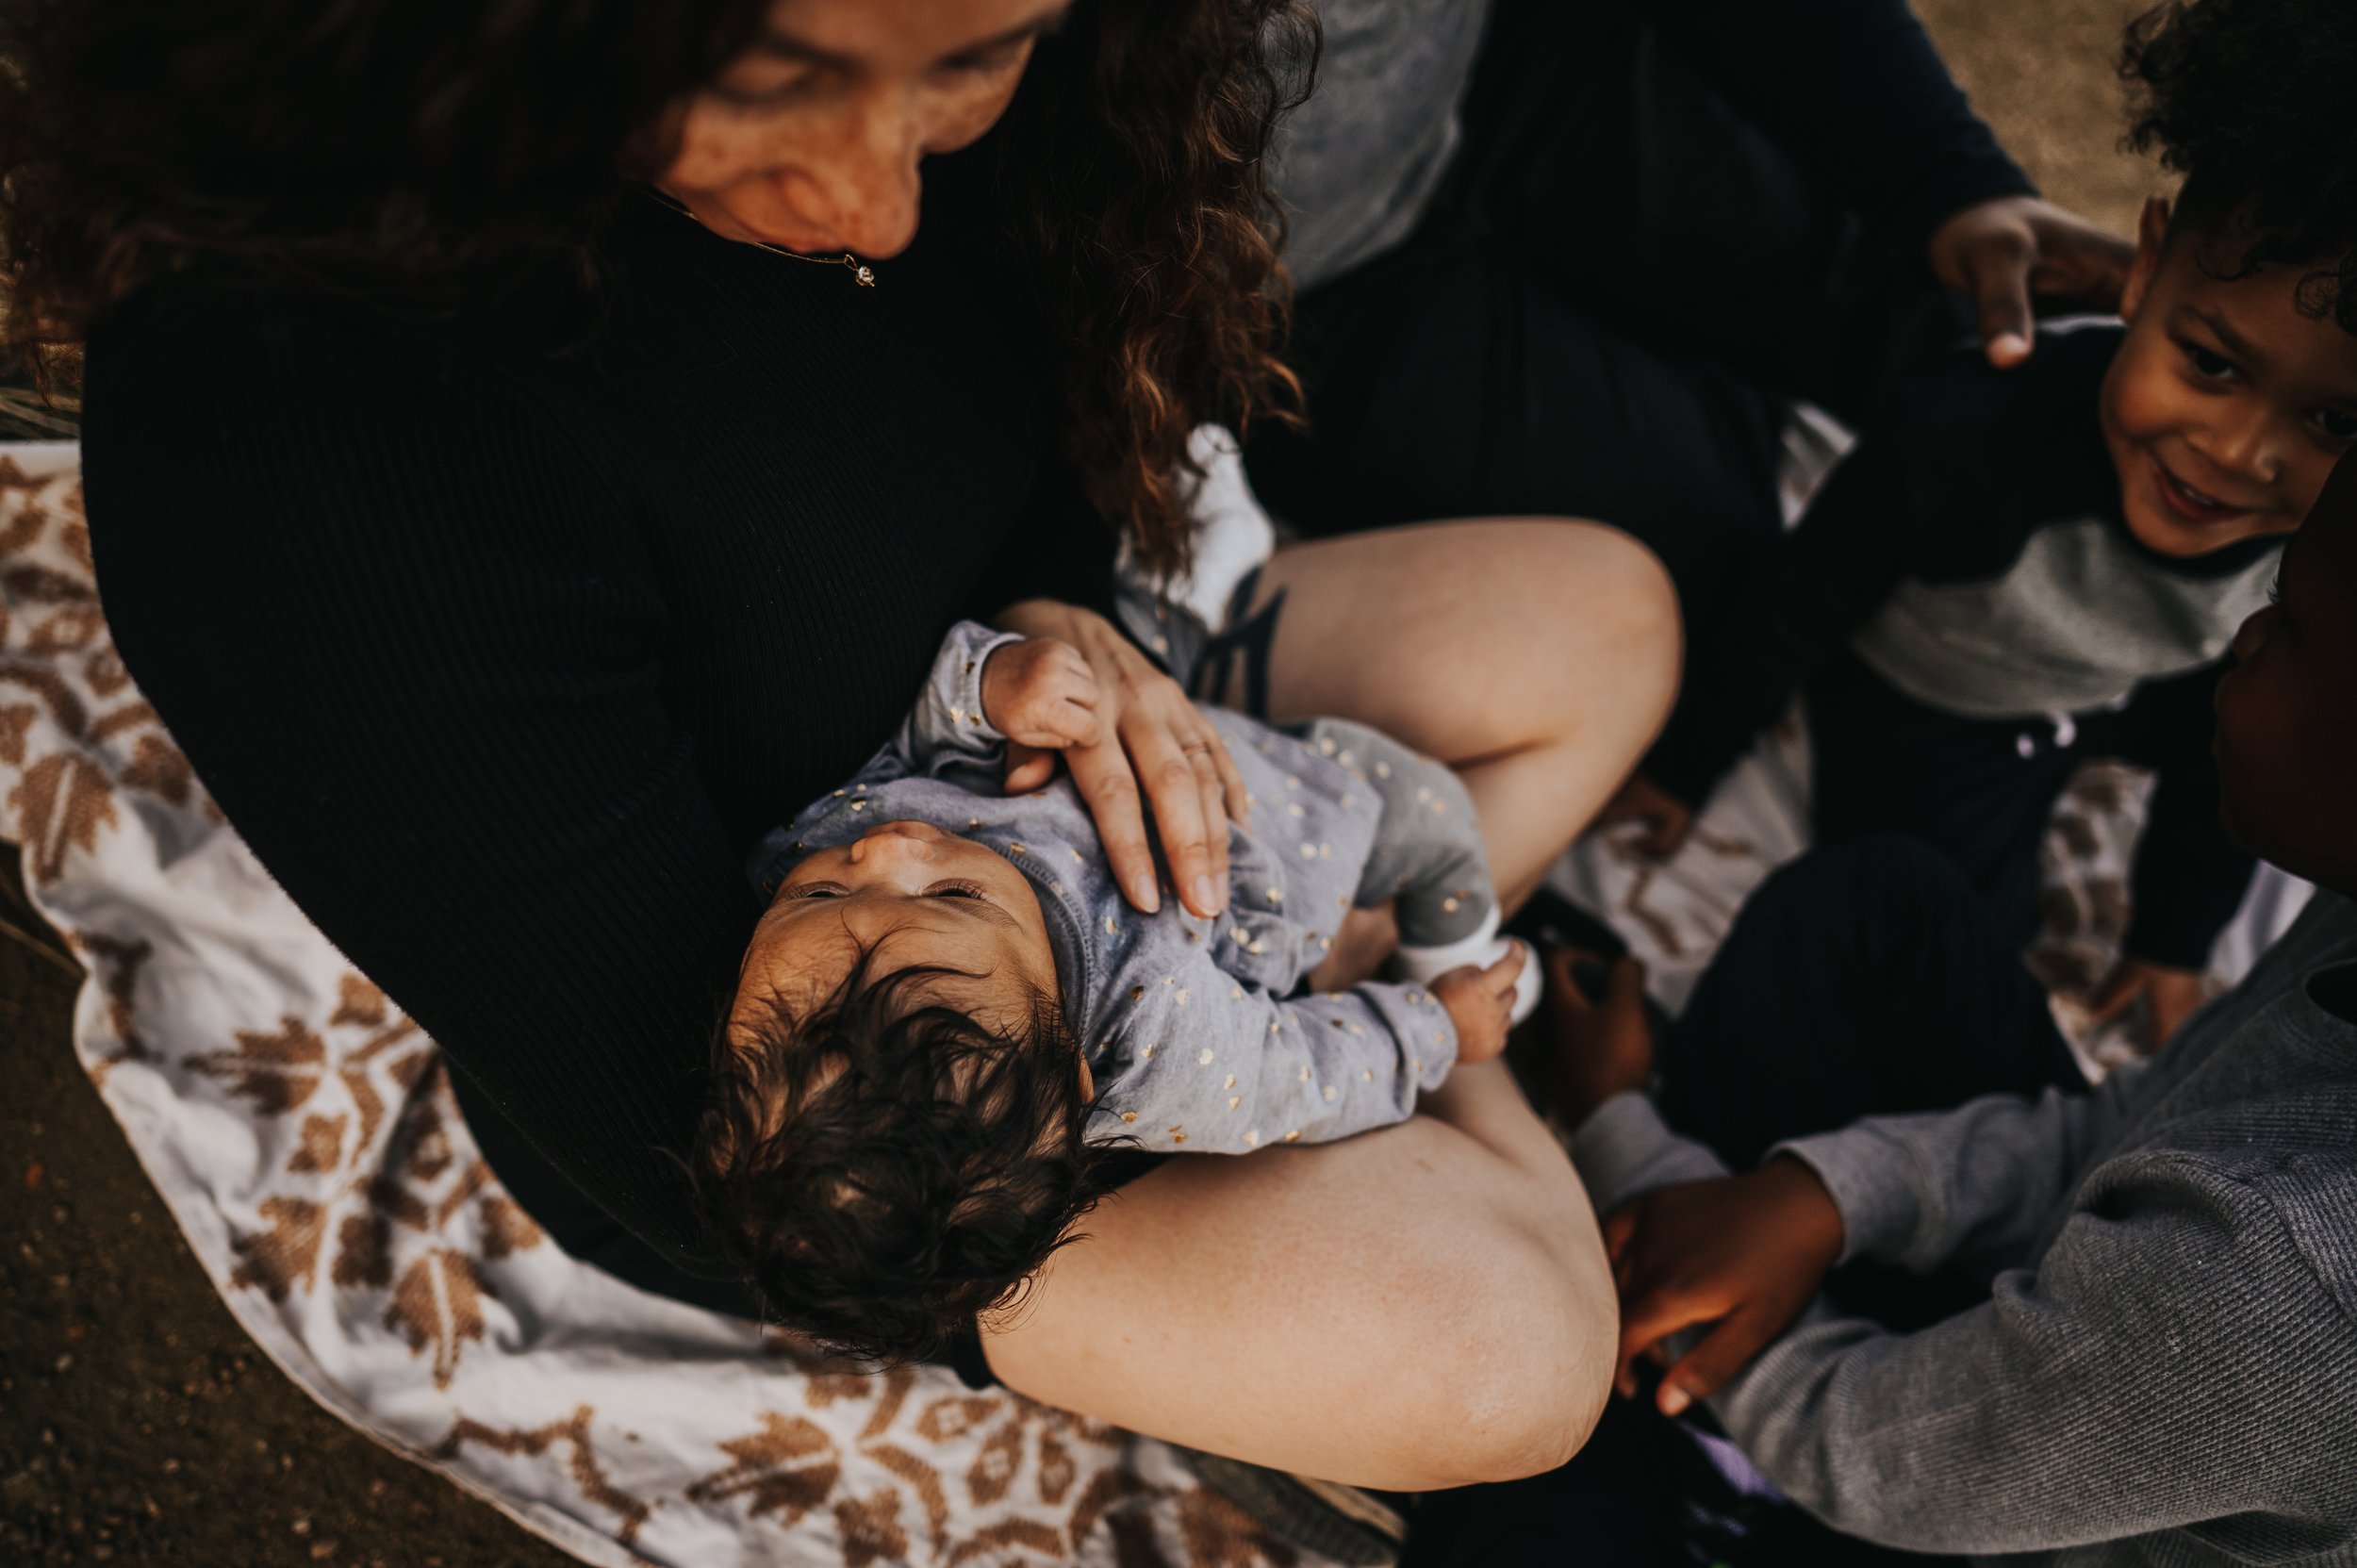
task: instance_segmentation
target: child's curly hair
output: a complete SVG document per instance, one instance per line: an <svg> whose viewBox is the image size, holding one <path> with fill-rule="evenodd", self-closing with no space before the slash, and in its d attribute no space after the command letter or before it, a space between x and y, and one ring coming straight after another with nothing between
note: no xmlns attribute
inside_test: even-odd
<svg viewBox="0 0 2357 1568"><path fill-rule="evenodd" d="M1015 1304L1021 1287L1102 1193L1098 1155L1083 1143L1078 1048L1053 994L1036 994L1027 1038L1002 1034L922 994L938 978L971 978L937 966L875 974L865 953L830 999L800 1015L775 999L723 1028L690 1172L701 1209L728 1261L751 1282L777 1319L833 1350L887 1363L937 1359L952 1336L981 1313Z"/></svg>
<svg viewBox="0 0 2357 1568"><path fill-rule="evenodd" d="M2139 152L2158 151L2165 167L2185 175L2175 220L2207 238L2201 264L2216 275L2233 280L2269 262L2313 268L2299 293L2302 306L2357 334L2357 114L2350 109L2357 74L2357 8L2343 0L2168 0L2129 24L2119 70L2133 102L2128 144Z"/></svg>

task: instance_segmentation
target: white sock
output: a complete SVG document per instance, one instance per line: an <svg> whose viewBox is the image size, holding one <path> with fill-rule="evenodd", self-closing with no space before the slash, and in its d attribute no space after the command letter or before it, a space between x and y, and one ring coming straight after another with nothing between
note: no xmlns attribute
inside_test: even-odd
<svg viewBox="0 0 2357 1568"><path fill-rule="evenodd" d="M1477 930L1464 938L1441 946L1398 945L1388 967L1393 978L1426 984L1442 974L1470 964L1486 967L1507 955L1511 943L1498 936L1499 915L1494 905ZM1536 950L1525 944L1522 949L1525 962L1518 978L1509 1020L1516 1025L1525 1020L1536 1009L1541 995L1542 974Z"/></svg>

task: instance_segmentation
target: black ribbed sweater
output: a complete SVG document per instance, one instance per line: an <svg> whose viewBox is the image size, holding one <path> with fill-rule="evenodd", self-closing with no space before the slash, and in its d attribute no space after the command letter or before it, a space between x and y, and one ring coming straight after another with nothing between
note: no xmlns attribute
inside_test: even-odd
<svg viewBox="0 0 2357 1568"><path fill-rule="evenodd" d="M558 356L332 298L215 278L152 286L91 331L86 370L85 478L99 583L120 652L234 826L319 928L439 1042L477 1099L496 1104L555 1170L668 1259L704 1274L710 1259L668 1151L684 1147L699 1070L757 909L741 861L756 834L857 769L912 701L948 625L1032 593L1093 600L1106 582L1111 544L1051 454L1046 328L995 253L977 153L929 163L925 228L909 253L878 265L879 286L714 238L651 200L631 203L603 242L615 276L607 317L587 341Z"/></svg>

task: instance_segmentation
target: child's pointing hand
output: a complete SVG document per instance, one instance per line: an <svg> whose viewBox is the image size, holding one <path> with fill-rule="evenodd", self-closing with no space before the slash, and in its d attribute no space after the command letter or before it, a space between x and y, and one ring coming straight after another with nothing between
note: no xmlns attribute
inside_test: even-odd
<svg viewBox="0 0 2357 1568"><path fill-rule="evenodd" d="M1074 646L1053 637L1035 637L1001 646L992 652L982 670L981 694L985 717L993 726L1019 745L1044 750L1061 750L1097 742L1099 687L1085 657Z"/></svg>

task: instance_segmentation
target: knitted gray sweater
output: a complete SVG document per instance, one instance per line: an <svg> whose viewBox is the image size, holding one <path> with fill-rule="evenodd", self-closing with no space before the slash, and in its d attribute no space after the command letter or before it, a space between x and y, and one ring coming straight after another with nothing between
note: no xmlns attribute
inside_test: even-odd
<svg viewBox="0 0 2357 1568"><path fill-rule="evenodd" d="M1837 1528L1896 1547L2036 1564L2357 1564L2357 1027L2317 1005L2307 983L2322 968L2357 960L2357 904L2323 893L2242 984L2198 1014L2154 1062L2117 1072L2092 1096L1987 1097L1948 1113L1874 1118L1782 1147L1817 1170L1842 1211L1848 1257L1870 1256L1919 1271L1958 1263L1989 1278L1990 1301L1913 1335L1816 1307L1711 1402L1724 1427L1778 1487ZM1577 1131L1574 1155L1601 1209L1655 1186L1721 1172L1709 1152L1670 1132L1640 1097L1622 1096Z"/></svg>

